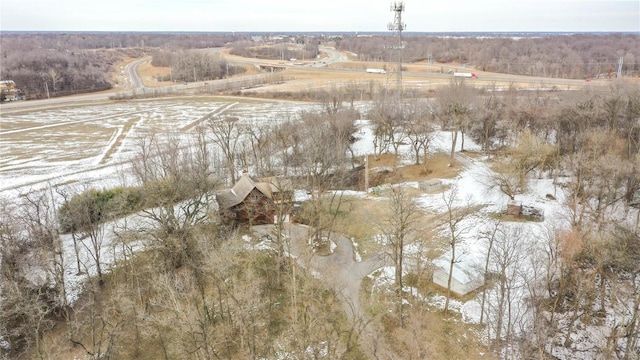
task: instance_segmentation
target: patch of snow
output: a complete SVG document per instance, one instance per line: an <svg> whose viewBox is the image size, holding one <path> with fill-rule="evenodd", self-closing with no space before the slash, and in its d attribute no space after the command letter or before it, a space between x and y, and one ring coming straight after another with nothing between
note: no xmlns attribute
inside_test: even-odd
<svg viewBox="0 0 640 360"><path fill-rule="evenodd" d="M444 310L446 301L446 296L442 295L435 294L427 298L428 304L439 310ZM452 298L449 298L449 310L454 311L460 313L463 306L462 302Z"/></svg>
<svg viewBox="0 0 640 360"><path fill-rule="evenodd" d="M311 200L311 195L305 190L294 190L294 201L297 202L302 202Z"/></svg>
<svg viewBox="0 0 640 360"><path fill-rule="evenodd" d="M351 238L352 248L353 246L354 258L355 262L361 262L362 260L362 258L359 252L359 245L355 240L354 238Z"/></svg>
<svg viewBox="0 0 640 360"><path fill-rule="evenodd" d="M330 240L330 252L332 255L337 247L337 244L332 240Z"/></svg>
<svg viewBox="0 0 640 360"><path fill-rule="evenodd" d="M393 284L395 280L395 266L385 266L373 272L367 276L374 280L374 289L382 287L387 287Z"/></svg>
<svg viewBox="0 0 640 360"><path fill-rule="evenodd" d="M380 245L385 246L389 244L389 241L388 237L384 234L375 234L372 239L375 243Z"/></svg>
<svg viewBox="0 0 640 360"><path fill-rule="evenodd" d="M356 141L352 144L352 148L355 156L362 156L369 155L374 153L374 132L372 126L372 122L369 120L356 120L355 123L356 129L357 129L354 135L356 137Z"/></svg>

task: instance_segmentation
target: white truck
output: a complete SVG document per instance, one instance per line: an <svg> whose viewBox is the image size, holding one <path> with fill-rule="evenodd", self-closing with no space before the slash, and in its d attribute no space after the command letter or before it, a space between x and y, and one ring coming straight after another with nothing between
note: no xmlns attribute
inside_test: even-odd
<svg viewBox="0 0 640 360"><path fill-rule="evenodd" d="M474 73L467 73L457 72L452 74L454 75L452 76L456 77L473 78L478 78L476 74Z"/></svg>
<svg viewBox="0 0 640 360"><path fill-rule="evenodd" d="M368 73L381 74L385 74L387 73L386 70L382 69L371 68L367 68L366 71Z"/></svg>

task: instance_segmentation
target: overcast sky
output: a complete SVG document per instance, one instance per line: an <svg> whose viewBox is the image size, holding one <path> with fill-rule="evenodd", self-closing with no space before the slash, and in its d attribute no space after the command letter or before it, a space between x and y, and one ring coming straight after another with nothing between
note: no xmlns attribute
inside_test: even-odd
<svg viewBox="0 0 640 360"><path fill-rule="evenodd" d="M0 0L0 30L79 31L263 31L268 32L293 31L386 31L387 24L394 19L390 9L391 0L307 0L287 1L241 0ZM407 0L402 18L407 25L407 31L426 32L539 31L559 31L563 32L586 31L640 31L640 0L482 0Z"/></svg>

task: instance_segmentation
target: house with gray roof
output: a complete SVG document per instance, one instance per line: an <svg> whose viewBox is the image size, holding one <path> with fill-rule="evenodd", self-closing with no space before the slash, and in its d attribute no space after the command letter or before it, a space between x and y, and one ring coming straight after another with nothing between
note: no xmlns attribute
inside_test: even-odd
<svg viewBox="0 0 640 360"><path fill-rule="evenodd" d="M290 180L276 177L265 178L254 180L245 172L231 189L226 190L220 193L216 196L222 218L236 223L267 224L274 223L276 214L276 206L285 203L289 203L293 201L293 188Z"/></svg>

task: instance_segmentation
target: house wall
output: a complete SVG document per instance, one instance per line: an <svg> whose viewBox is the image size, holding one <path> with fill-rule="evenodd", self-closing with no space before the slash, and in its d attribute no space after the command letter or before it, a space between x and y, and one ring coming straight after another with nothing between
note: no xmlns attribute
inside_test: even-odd
<svg viewBox="0 0 640 360"><path fill-rule="evenodd" d="M261 224L269 224L273 223L275 211L271 200L266 197L263 193L256 189L253 189L243 202L233 207L231 210L235 215L235 221L239 223L248 223L250 219L252 224L256 225Z"/></svg>

